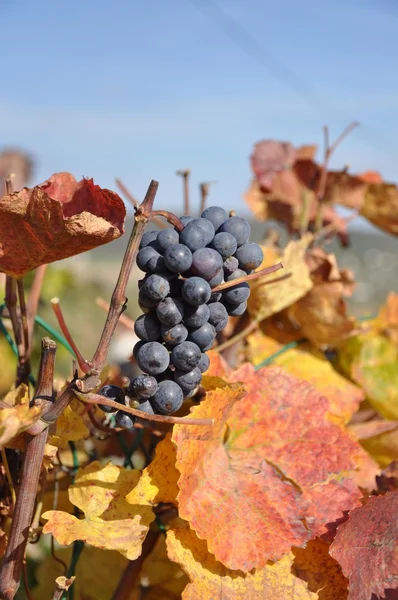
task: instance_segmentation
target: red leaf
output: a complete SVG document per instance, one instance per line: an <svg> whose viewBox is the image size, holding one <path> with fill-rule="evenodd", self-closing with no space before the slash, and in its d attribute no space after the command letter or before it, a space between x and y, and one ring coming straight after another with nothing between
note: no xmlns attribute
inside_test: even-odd
<svg viewBox="0 0 398 600"><path fill-rule="evenodd" d="M383 496L370 497L366 505L356 509L351 512L347 521L338 528L335 540L331 546L330 555L341 564L344 575L349 578L349 600L371 600L373 594L378 598L392 597L390 592L398 588L398 491L388 492Z"/></svg>
<svg viewBox="0 0 398 600"><path fill-rule="evenodd" d="M251 158L252 169L261 185L264 189L271 190L274 175L292 166L296 158L296 151L291 143L272 140L265 140L256 144Z"/></svg>
<svg viewBox="0 0 398 600"><path fill-rule="evenodd" d="M0 270L12 276L19 277L38 266L78 254L109 242L119 237L124 232L125 206L117 194L94 184L92 179L84 179L78 183L70 173L59 173L54 175L47 181L33 188L23 188L22 191L0 198Z"/></svg>

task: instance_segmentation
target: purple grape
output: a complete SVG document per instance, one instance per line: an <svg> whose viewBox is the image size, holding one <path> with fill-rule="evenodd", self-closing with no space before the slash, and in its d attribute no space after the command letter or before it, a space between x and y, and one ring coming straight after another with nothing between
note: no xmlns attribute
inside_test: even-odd
<svg viewBox="0 0 398 600"><path fill-rule="evenodd" d="M231 256L225 260L223 264L224 273L224 277L227 278L238 269L239 265L238 260L233 256Z"/></svg>
<svg viewBox="0 0 398 600"><path fill-rule="evenodd" d="M247 282L243 282L227 289L223 293L223 301L228 304L238 305L244 302L249 298L250 294L250 288Z"/></svg>
<svg viewBox="0 0 398 600"><path fill-rule="evenodd" d="M251 232L251 228L249 224L245 219L235 216L231 217L220 226L219 231L229 233L236 239L238 247L244 244L248 241Z"/></svg>
<svg viewBox="0 0 398 600"><path fill-rule="evenodd" d="M148 312L150 308L151 309L155 308L157 306L158 302L158 301L153 299L148 296L142 288L139 290L138 297L138 303L140 307L143 312Z"/></svg>
<svg viewBox="0 0 398 600"><path fill-rule="evenodd" d="M190 341L197 345L202 351L206 351L210 349L214 342L216 336L216 332L214 326L209 323L205 323L204 325L198 328L194 329L190 331L188 337L188 341Z"/></svg>
<svg viewBox="0 0 398 600"><path fill-rule="evenodd" d="M168 414L176 412L181 408L183 401L183 391L174 381L168 380L160 382L158 390L151 400L151 404L155 411L161 414Z"/></svg>
<svg viewBox="0 0 398 600"><path fill-rule="evenodd" d="M263 260L263 252L261 248L258 244L252 243L245 243L236 250L235 257L238 259L240 268L245 270L253 270L257 268L262 264Z"/></svg>
<svg viewBox="0 0 398 600"><path fill-rule="evenodd" d="M223 262L219 253L215 250L211 248L200 248L193 253L193 256L191 270L194 274L208 281L212 279L217 274L222 271Z"/></svg>
<svg viewBox="0 0 398 600"><path fill-rule="evenodd" d="M170 285L166 278L155 274L153 274L146 278L142 287L140 291L142 292L151 299L158 302L164 299L169 293L170 289Z"/></svg>
<svg viewBox="0 0 398 600"><path fill-rule="evenodd" d="M170 360L169 353L165 347L158 342L148 342L143 344L138 351L136 359L139 367L144 372L154 376L165 372L169 365Z"/></svg>
<svg viewBox="0 0 398 600"><path fill-rule="evenodd" d="M152 272L149 267L150 260L151 262L151 267L159 259L163 259L157 250L150 246L147 246L140 249L137 255L136 262L139 269L145 272Z"/></svg>
<svg viewBox="0 0 398 600"><path fill-rule="evenodd" d="M230 316L241 316L246 310L247 306L247 302L243 302L243 303L237 305L235 304L227 304L225 305L228 313Z"/></svg>
<svg viewBox="0 0 398 600"><path fill-rule="evenodd" d="M210 360L207 354L206 353L202 353L200 361L198 365L199 370L203 373L208 370L208 369L210 365Z"/></svg>
<svg viewBox="0 0 398 600"><path fill-rule="evenodd" d="M184 226L184 227L195 218L191 216L183 216L179 218L181 222Z"/></svg>
<svg viewBox="0 0 398 600"><path fill-rule="evenodd" d="M185 245L181 243L171 245L165 250L164 257L164 261L167 268L171 271L175 273L183 272L187 270L191 267L192 261L192 254L190 249Z"/></svg>
<svg viewBox="0 0 398 600"><path fill-rule="evenodd" d="M159 340L161 336L161 332L160 328L161 324L157 317L152 313L148 313L140 316L135 322L134 326L134 330L137 336L142 340L146 342Z"/></svg>
<svg viewBox="0 0 398 600"><path fill-rule="evenodd" d="M200 227L194 223L195 219L194 218L182 231L179 237L180 243L186 246L193 252L207 245L207 237L206 233L203 228ZM180 270L182 271L186 270L186 268Z"/></svg>
<svg viewBox="0 0 398 600"><path fill-rule="evenodd" d="M154 410L149 400L147 400L145 401L140 403L137 409L142 411L148 414L155 414L154 411ZM144 421L144 419L141 420Z"/></svg>
<svg viewBox="0 0 398 600"><path fill-rule="evenodd" d="M212 289L224 282L224 274L222 268L210 281L209 279L209 284Z"/></svg>
<svg viewBox="0 0 398 600"><path fill-rule="evenodd" d="M209 220L202 218L196 218L191 221L190 221L189 225L190 227L194 225L198 227L204 231L206 237L206 241L205 245L206 245L210 244L214 237L215 233L215 229L213 225Z"/></svg>
<svg viewBox="0 0 398 600"><path fill-rule="evenodd" d="M186 326L196 328L201 326L208 321L210 313L209 308L206 303L198 306L186 305L184 315L184 322Z"/></svg>
<svg viewBox="0 0 398 600"><path fill-rule="evenodd" d="M216 302L209 305L209 313L210 311L209 319L209 323L214 326L217 332L223 329L218 329L218 325L226 320L228 321L228 314L226 309L224 305L220 302Z"/></svg>
<svg viewBox="0 0 398 600"><path fill-rule="evenodd" d="M181 323L171 326L166 325L162 324L161 329L161 333L163 341L172 346L178 345L186 340L188 335L188 331L185 326Z"/></svg>
<svg viewBox="0 0 398 600"><path fill-rule="evenodd" d="M187 341L185 341L173 349L171 355L171 360L176 369L187 372L195 368L199 364L201 357L201 352L198 346L194 343Z"/></svg>
<svg viewBox="0 0 398 600"><path fill-rule="evenodd" d="M135 420L134 416L126 412L120 411L120 410L116 413L115 418L115 422L118 427L121 427L125 429L133 429Z"/></svg>
<svg viewBox="0 0 398 600"><path fill-rule="evenodd" d="M140 249L149 246L154 248L157 249L159 248L157 241L158 231L156 230L151 230L153 231L148 231L144 233L141 239L140 245Z"/></svg>
<svg viewBox="0 0 398 600"><path fill-rule="evenodd" d="M142 400L146 400L154 395L158 388L157 382L155 378L151 376L146 374L142 374L133 379L128 387L126 392L128 396L134 397L141 401Z"/></svg>
<svg viewBox="0 0 398 600"><path fill-rule="evenodd" d="M159 321L165 325L172 326L176 325L182 321L184 314L184 304L182 300L178 298L166 297L157 306L156 311Z"/></svg>
<svg viewBox="0 0 398 600"><path fill-rule="evenodd" d="M118 386L114 385L104 385L98 392L98 394L116 402L120 404L125 405L126 401L125 400L125 395L126 395L124 390ZM105 405L98 404L103 412L110 413L116 412L118 409Z"/></svg>
<svg viewBox="0 0 398 600"><path fill-rule="evenodd" d="M221 255L224 260L231 256L236 252L237 248L237 242L234 236L227 232L218 232L215 236L212 242L212 247Z"/></svg>
<svg viewBox="0 0 398 600"><path fill-rule="evenodd" d="M188 372L180 371L176 371L174 375L174 380L180 387L184 393L186 393L196 388L201 382L202 378L202 374L199 368L195 367L194 369Z"/></svg>
<svg viewBox="0 0 398 600"><path fill-rule="evenodd" d="M182 295L184 300L188 303L192 305L197 306L207 303L210 298L211 294L211 290L210 286L208 282L202 278L198 277L191 277L185 280L182 289Z"/></svg>
<svg viewBox="0 0 398 600"><path fill-rule="evenodd" d="M171 245L179 243L179 236L178 232L173 229L162 229L158 234L157 238L157 242L161 250L164 251Z"/></svg>
<svg viewBox="0 0 398 600"><path fill-rule="evenodd" d="M210 206L203 211L201 217L207 219L213 224L215 231L217 231L220 226L229 218L226 212L223 208L215 206Z"/></svg>

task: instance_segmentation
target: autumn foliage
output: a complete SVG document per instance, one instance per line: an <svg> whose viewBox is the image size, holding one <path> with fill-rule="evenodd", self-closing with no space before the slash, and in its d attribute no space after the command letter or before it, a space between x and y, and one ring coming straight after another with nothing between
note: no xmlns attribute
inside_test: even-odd
<svg viewBox="0 0 398 600"><path fill-rule="evenodd" d="M285 271L250 281L252 293L244 316L230 318L226 331L218 336L198 395L184 403L175 422L137 418L134 432L121 431L91 396L104 382L126 385L117 366L102 364L101 352L75 366L74 377L65 382L53 378L43 388L44 346L38 392L31 379L19 381L0 402L1 495L0 554L3 558L0 597L11 600L23 575L24 554L34 574L24 582L34 599L55 598L119 600L375 600L398 596L398 295L391 293L377 315L361 322L350 314L346 301L355 288L355 273L341 267L323 242L335 235L348 244L347 224L336 211L336 203L350 207L387 232L398 234L398 190L375 173L357 175L329 170L327 161L316 163L314 146L295 148L288 142L264 141L256 145L251 159L253 181L245 199L258 220L278 219L291 235L284 249L272 235L262 241L265 268L281 261ZM1 329L16 346L18 362L29 361L31 337L25 335L24 317L34 323L32 294L25 314L20 282L26 273L50 262L83 252L119 237L124 231L125 206L117 194L84 179L78 183L69 173L59 173L40 185L4 195L0 200L0 270L7 275L7 292L18 290L20 302L2 307ZM35 462L37 473L27 530L19 532L22 555L7 554L7 543L14 538L17 498L32 481ZM152 214L146 200L137 211L130 252ZM107 319L116 323L124 307L122 303L112 306ZM32 448L36 448L29 478L22 466L25 457L32 457ZM40 542L40 560L34 559L31 543Z"/></svg>

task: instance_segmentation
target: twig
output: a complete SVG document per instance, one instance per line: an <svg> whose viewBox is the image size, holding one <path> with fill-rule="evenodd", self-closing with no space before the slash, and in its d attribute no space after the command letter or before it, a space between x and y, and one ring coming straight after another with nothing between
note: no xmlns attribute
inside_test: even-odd
<svg viewBox="0 0 398 600"><path fill-rule="evenodd" d="M76 578L75 576L68 578L64 576L61 576L55 579L55 588L51 600L61 600L64 593L68 591L70 587L73 583Z"/></svg>
<svg viewBox="0 0 398 600"><path fill-rule="evenodd" d="M240 278L222 283L212 289L212 292L219 292L244 282L260 278L284 268L283 262L282 264L281 262L276 264ZM279 280L275 278L268 283L273 283Z"/></svg>
<svg viewBox="0 0 398 600"><path fill-rule="evenodd" d="M27 599L28 600L33 600L32 596L30 592L28 580L27 567L26 561L24 561L23 566L23 575L24 589Z"/></svg>
<svg viewBox="0 0 398 600"><path fill-rule="evenodd" d="M19 587L26 545L28 540L29 529L32 519L46 442L48 435L48 428L36 436L26 435L26 449L9 537L0 573L0 597L5 600L12 600ZM56 344L48 338L44 338L42 342L41 361L36 392L36 398L47 398L53 396L53 384Z"/></svg>
<svg viewBox="0 0 398 600"><path fill-rule="evenodd" d="M170 212L165 210L156 210L152 212L152 214L151 218L156 218L154 217L159 216L163 217L171 224L180 232L184 229L184 225L183 224L177 216Z"/></svg>
<svg viewBox="0 0 398 600"><path fill-rule="evenodd" d="M134 320L124 314L121 314L118 323L125 326L127 328L131 330L134 330ZM110 308L110 304L100 297L96 297L96 304L105 311L108 312Z"/></svg>
<svg viewBox="0 0 398 600"><path fill-rule="evenodd" d="M227 340L214 348L217 352L221 353L237 343L248 336L254 330L255 330L258 325L258 321L252 321L238 333Z"/></svg>
<svg viewBox="0 0 398 600"><path fill-rule="evenodd" d="M333 153L337 147L352 130L360 124L358 122L354 121L347 126L330 146L329 134L329 130L327 126L324 126L323 130L324 136L324 156L323 163L321 167L321 173L316 193L317 198L319 205L316 217L315 227L315 231L319 231L322 225L323 204L324 204L327 182L329 161Z"/></svg>
<svg viewBox="0 0 398 600"><path fill-rule="evenodd" d="M115 182L117 186L118 186L120 190L125 196L127 198L134 208L136 208L139 206L139 202L136 199L131 193L126 186L120 179L121 178L115 178ZM162 229L167 227L167 226L163 221L162 219L155 218L153 219L153 223L158 227Z"/></svg>
<svg viewBox="0 0 398 600"><path fill-rule="evenodd" d="M36 314L37 314L40 296L44 280L45 272L46 274L47 265L45 264L40 266L36 269L35 274L32 285L30 289L27 303L27 307L28 327L29 333L30 347L31 347Z"/></svg>
<svg viewBox="0 0 398 600"><path fill-rule="evenodd" d="M50 541L51 549L51 554L54 560L60 564L61 564L64 570L64 575L66 575L68 567L66 563L60 558L57 555L56 557L55 549L54 538L52 534L51 535L51 543Z"/></svg>
<svg viewBox="0 0 398 600"><path fill-rule="evenodd" d="M176 417L154 414L153 415L127 406L123 406L123 411L145 420L167 423L171 424L194 425L206 426L211 425L214 423L213 419L200 419L188 417ZM75 391L76 396L82 401L92 404L103 404L118 409L122 408L120 404L109 399L101 395L92 393L82 393L78 391Z"/></svg>
<svg viewBox="0 0 398 600"><path fill-rule="evenodd" d="M1 452L2 461L6 475L7 480L11 495L13 506L15 506L16 498L15 489L10 470L6 454L6 450L2 447Z"/></svg>
<svg viewBox="0 0 398 600"><path fill-rule="evenodd" d="M137 579L140 573L143 563L146 558L153 550L160 535L160 531L155 531L150 529L142 545L142 550L141 554L137 559L128 562L124 572L121 577L111 600L125 600L131 592L131 590L135 588L137 583Z"/></svg>
<svg viewBox="0 0 398 600"><path fill-rule="evenodd" d="M80 368L85 374L91 373L91 368L87 361L83 357L78 348L66 324L62 311L60 304L59 298L55 297L51 299L52 308L57 319L59 325L64 336L73 350Z"/></svg>
<svg viewBox="0 0 398 600"><path fill-rule="evenodd" d="M125 198L126 197L135 209L136 208L138 207L139 203L137 200L131 193L125 185L121 180L120 178L115 178L115 182L120 191L124 194Z"/></svg>
<svg viewBox="0 0 398 600"><path fill-rule="evenodd" d="M189 177L191 172L189 168L184 170L180 170L176 171L176 175L183 177L183 201L184 215L188 216L190 212L190 205L189 182Z"/></svg>
<svg viewBox="0 0 398 600"><path fill-rule="evenodd" d="M134 263L144 229L151 215L154 201L158 187L158 182L152 180L148 188L144 201L136 210L134 227L129 239L116 285L112 296L110 308L99 343L92 360L93 366L99 373L104 366L110 343L118 322L119 318L126 306L126 289L132 267Z"/></svg>

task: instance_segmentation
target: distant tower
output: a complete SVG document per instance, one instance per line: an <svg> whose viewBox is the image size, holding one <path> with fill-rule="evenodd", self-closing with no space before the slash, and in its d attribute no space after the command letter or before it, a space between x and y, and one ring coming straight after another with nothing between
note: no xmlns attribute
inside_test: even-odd
<svg viewBox="0 0 398 600"><path fill-rule="evenodd" d="M33 161L30 155L20 149L9 147L0 152L0 195L5 195L5 181L8 176L12 175L12 185L14 191L18 191L28 184L31 178L33 169Z"/></svg>

